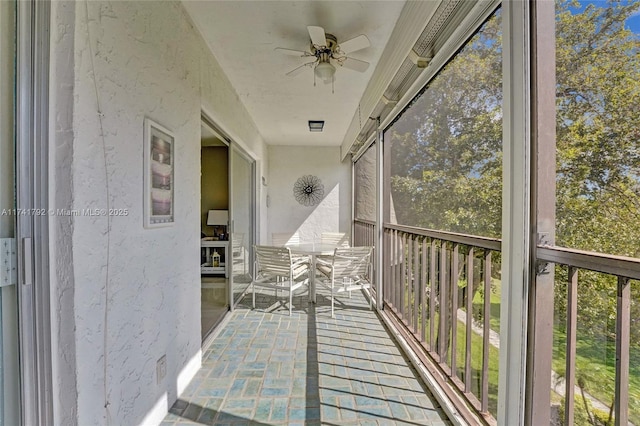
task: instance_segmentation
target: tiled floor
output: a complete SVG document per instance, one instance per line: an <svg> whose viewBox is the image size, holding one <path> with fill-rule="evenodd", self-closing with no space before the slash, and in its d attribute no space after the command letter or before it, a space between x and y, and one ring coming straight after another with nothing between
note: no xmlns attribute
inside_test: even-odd
<svg viewBox="0 0 640 426"><path fill-rule="evenodd" d="M228 425L450 425L446 417L395 344L374 312L370 311L363 295L354 293L351 299L344 297L336 304L336 319L330 317L329 300L320 293L317 305L309 304L306 293L295 297L293 316L288 316L288 308L274 300L273 292L259 295L256 310L250 310L251 298L247 296L203 357L203 367L164 420L163 425L211 424Z"/></svg>

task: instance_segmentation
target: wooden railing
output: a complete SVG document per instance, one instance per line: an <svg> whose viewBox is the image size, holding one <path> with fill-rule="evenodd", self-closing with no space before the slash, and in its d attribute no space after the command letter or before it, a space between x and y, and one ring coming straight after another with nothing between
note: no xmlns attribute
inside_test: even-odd
<svg viewBox="0 0 640 426"><path fill-rule="evenodd" d="M384 224L384 249L383 296L386 309L392 312L400 324L406 328L420 348L429 355L460 394L489 424L496 423L490 412L496 413L497 401L497 369L490 378L490 365L497 366L497 348L492 348L492 333L494 343L498 336L491 328L492 271L499 272L499 255L501 244L499 240L390 224Z"/></svg>
<svg viewBox="0 0 640 426"><path fill-rule="evenodd" d="M354 233L353 246L375 246L375 229L376 225L375 222L361 219L356 219L354 222Z"/></svg>
<svg viewBox="0 0 640 426"><path fill-rule="evenodd" d="M497 347L491 348L497 339L497 332L491 330L491 304L492 274L500 272L499 264L501 241L494 239L437 231L392 224L384 224L383 287L384 308L407 334L409 342L415 348L418 355L424 354L441 369L439 376L447 376L446 386L453 385L458 391L448 395L462 405L471 405L487 424L495 424L495 420L490 411L490 404L495 409L497 398L497 369L490 379L490 363L497 367ZM375 245L375 222L356 220L354 224L354 245ZM490 355L495 359L490 362Z"/></svg>
<svg viewBox="0 0 640 426"><path fill-rule="evenodd" d="M640 280L640 259L617 256L552 246L540 245L537 249L537 269L543 272L554 264L567 267L566 322L566 333L564 385L564 425L573 425L576 409L574 399L577 384L580 390L583 386L577 381L576 366L578 297L580 290L579 273L589 271L605 274L613 278L617 287L616 291L615 339L615 377L612 381L613 385L613 402L611 414L616 425L629 425L629 375L631 320L630 316L631 298L631 289L630 280ZM602 389L607 385L601 382L593 385ZM593 365L590 368L597 368L603 366ZM608 401L598 401L608 405ZM596 398L590 397L594 403Z"/></svg>
<svg viewBox="0 0 640 426"><path fill-rule="evenodd" d="M497 367L499 314L496 310L499 300L492 302L493 286L507 285L499 280L501 240L425 229L385 223L383 250L383 290L384 310L390 315L417 352L423 352L436 367L449 388L458 390L450 394L453 399L461 397L463 403L471 406L486 424L495 424L497 396ZM539 245L536 250L536 266L538 273L544 273L556 265L566 270L566 364L564 374L564 425L575 424L575 407L574 398L577 389L576 364L578 296L580 292L579 274L596 273L607 274L617 282L615 328L610 337L615 339L615 378L611 377L613 395L609 401L601 401L607 406L612 399L612 417L616 425L629 425L629 389L631 280L640 280L640 259L623 257L551 246ZM375 245L375 223L355 220L354 245ZM556 274L556 288L565 279L563 274ZM549 386L554 387L549 374Z"/></svg>

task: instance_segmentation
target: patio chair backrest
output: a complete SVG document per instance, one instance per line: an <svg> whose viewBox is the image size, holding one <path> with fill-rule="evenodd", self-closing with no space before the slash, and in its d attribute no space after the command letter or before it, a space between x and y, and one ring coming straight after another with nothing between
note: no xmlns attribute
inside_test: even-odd
<svg viewBox="0 0 640 426"><path fill-rule="evenodd" d="M321 244L333 244L337 246L347 247L349 246L349 242L347 238L346 233L340 232L323 232L321 235Z"/></svg>
<svg viewBox="0 0 640 426"><path fill-rule="evenodd" d="M289 276L292 271L292 266L291 253L289 248L285 247L261 246L256 244L255 248L255 252L257 267L256 274L267 276Z"/></svg>
<svg viewBox="0 0 640 426"><path fill-rule="evenodd" d="M333 260L333 271L335 279L346 277L370 278L368 275L370 271L372 247L368 246L360 246L356 247L339 247L335 249Z"/></svg>
<svg viewBox="0 0 640 426"><path fill-rule="evenodd" d="M235 253L240 253L242 250L244 243L244 233L233 233L232 236L232 251L235 255Z"/></svg>
<svg viewBox="0 0 640 426"><path fill-rule="evenodd" d="M272 246L284 246L287 244L297 244L301 241L299 235L296 231L295 233L272 233Z"/></svg>

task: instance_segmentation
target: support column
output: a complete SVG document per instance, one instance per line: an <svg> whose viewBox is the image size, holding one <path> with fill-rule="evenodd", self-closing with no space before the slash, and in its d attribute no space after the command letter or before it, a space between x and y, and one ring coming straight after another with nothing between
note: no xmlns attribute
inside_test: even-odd
<svg viewBox="0 0 640 426"><path fill-rule="evenodd" d="M530 129L529 20L529 2L516 0L503 2L503 147L502 258L502 278L500 324L500 347L498 405L498 425L524 425L525 378L525 353L527 333L527 313L530 261Z"/></svg>
<svg viewBox="0 0 640 426"><path fill-rule="evenodd" d="M532 265L530 269L531 285L529 295L529 331L527 349L527 387L525 407L525 421L530 425L549 424L550 418L554 304L554 265L538 265L535 259L536 248L539 243L550 245L555 244L555 190L556 168L555 65L555 2L539 0L531 3L531 66L532 166L532 211L535 215L532 220Z"/></svg>
<svg viewBox="0 0 640 426"><path fill-rule="evenodd" d="M546 268L536 264L535 252L538 243L553 244L555 240L555 56L548 52L555 52L555 4L549 1L535 0L530 2L508 1L504 3L503 28L504 120L503 231L503 245L500 366L498 423L541 425L550 423L550 395L553 327L553 265Z"/></svg>
<svg viewBox="0 0 640 426"><path fill-rule="evenodd" d="M385 187L384 170L383 139L384 135L383 131L380 127L380 120L379 116L376 120L377 133L376 142L376 179L377 183L376 188L376 237L375 241L376 247L375 251L376 255L375 263L376 267L377 301L378 310L383 308L383 270L384 232L384 219L385 221L384 206Z"/></svg>

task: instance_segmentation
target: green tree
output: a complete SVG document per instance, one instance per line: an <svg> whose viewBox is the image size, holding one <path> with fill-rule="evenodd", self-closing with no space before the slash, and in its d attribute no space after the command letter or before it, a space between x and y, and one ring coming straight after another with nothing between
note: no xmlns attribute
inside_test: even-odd
<svg viewBox="0 0 640 426"><path fill-rule="evenodd" d="M580 13L571 10L580 4L575 1L562 1L557 4L556 42L557 83L557 244L588 250L636 257L640 256L640 188L638 180L640 173L640 107L640 38L625 27L626 20L640 8L637 2L609 2L596 5L590 4Z"/></svg>
<svg viewBox="0 0 640 426"><path fill-rule="evenodd" d="M499 10L432 81L384 136L391 145L391 189L395 214L399 223L427 228L499 237L501 226L502 79L500 15Z"/></svg>

